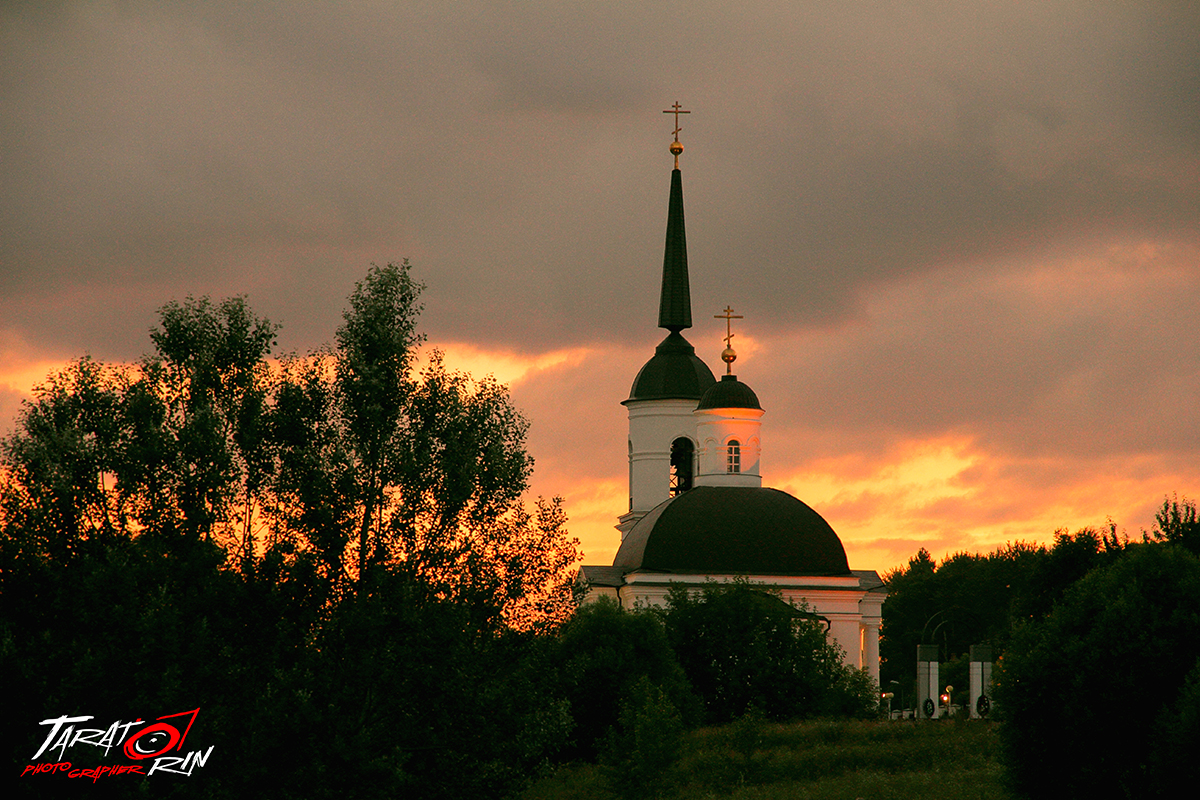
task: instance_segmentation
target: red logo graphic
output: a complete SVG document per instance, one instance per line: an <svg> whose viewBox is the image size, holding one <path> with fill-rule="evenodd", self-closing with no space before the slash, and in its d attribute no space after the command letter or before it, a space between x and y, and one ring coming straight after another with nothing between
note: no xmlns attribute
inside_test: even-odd
<svg viewBox="0 0 1200 800"><path fill-rule="evenodd" d="M130 759L144 759L160 755L173 748L180 750L200 708L198 708L192 711L158 717L159 722L144 729L124 743L124 752ZM192 716L182 734L175 726L160 721L188 715Z"/></svg>
<svg viewBox="0 0 1200 800"><path fill-rule="evenodd" d="M52 727L31 761L35 762L48 750L57 752L59 762L31 763L24 768L22 775L53 775L65 772L69 778L90 777L94 782L100 778L121 775L139 775L145 777L157 772L190 776L196 768L204 767L214 748L210 746L204 751L194 750L185 754L166 756L169 751L181 752L199 712L197 708L192 710L158 717L155 722L137 730L144 722L141 718L128 722L117 721L105 728L82 728L75 725L92 720L93 716L63 716L43 720L40 724ZM152 759L148 772L142 764L123 764L101 765L91 769L75 768L66 759L67 751L79 745L101 748L106 757L115 746L128 758L137 761Z"/></svg>

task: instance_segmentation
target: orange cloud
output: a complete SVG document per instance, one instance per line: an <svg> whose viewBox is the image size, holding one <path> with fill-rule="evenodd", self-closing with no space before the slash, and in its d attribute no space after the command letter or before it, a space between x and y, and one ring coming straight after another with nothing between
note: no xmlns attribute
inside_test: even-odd
<svg viewBox="0 0 1200 800"><path fill-rule="evenodd" d="M570 348L532 355L525 355L506 350L490 350L464 342L435 343L423 348L418 363L418 368L427 363L432 351L436 349L442 352L446 365L455 370L466 372L476 379L490 374L500 383L511 387L532 373L549 369L562 365L576 364L589 357L592 352L589 348Z"/></svg>

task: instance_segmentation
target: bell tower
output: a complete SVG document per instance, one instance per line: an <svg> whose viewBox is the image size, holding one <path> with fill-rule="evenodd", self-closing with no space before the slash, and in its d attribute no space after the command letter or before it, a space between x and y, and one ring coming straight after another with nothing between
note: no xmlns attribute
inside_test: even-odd
<svg viewBox="0 0 1200 800"><path fill-rule="evenodd" d="M693 414L701 397L716 381L711 371L695 354L694 348L680 332L692 326L681 174L678 161L684 147L679 141L678 115L689 113L677 103L664 113L675 114L674 140L668 149L676 161L671 178L658 324L669 332L635 378L628 399L623 402L629 413L629 508L616 525L623 538L640 518L661 502L694 486L697 471L696 421Z"/></svg>
<svg viewBox="0 0 1200 800"><path fill-rule="evenodd" d="M732 346L731 320L744 318L727 306L723 313L714 317L727 320L726 347L721 356L727 367L727 373L703 394L694 413L699 450L695 484L699 486L735 486L762 488L760 467L761 447L761 418L764 412L755 393L732 373L732 365L738 356Z"/></svg>

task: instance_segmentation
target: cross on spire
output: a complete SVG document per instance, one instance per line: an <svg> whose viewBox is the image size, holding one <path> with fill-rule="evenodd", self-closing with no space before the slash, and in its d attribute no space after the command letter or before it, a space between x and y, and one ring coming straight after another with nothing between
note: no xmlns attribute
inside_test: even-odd
<svg viewBox="0 0 1200 800"><path fill-rule="evenodd" d="M743 319L744 315L735 315L732 308L727 306L723 314L714 315L714 318L724 318L727 322L727 335L725 339L727 347L731 347L731 340L734 335L731 331L731 319Z"/></svg>
<svg viewBox="0 0 1200 800"><path fill-rule="evenodd" d="M727 306L723 314L714 315L714 318L724 318L727 322L727 334L725 338L726 348L721 357L727 366L727 374L732 374L732 364L736 357L736 352L732 349L731 341L734 335L731 330L731 319L744 319L742 315L733 314L733 310L731 306Z"/></svg>
<svg viewBox="0 0 1200 800"><path fill-rule="evenodd" d="M673 132L675 142L679 141L678 135L682 129L679 126L678 114L691 114L690 110L683 110L677 100L673 105L671 109L664 110L662 113L671 113L675 115L675 128Z"/></svg>
<svg viewBox="0 0 1200 800"><path fill-rule="evenodd" d="M661 113L671 113L675 115L674 142L669 146L669 151L674 155L675 159L674 168L678 170L678 157L683 151L683 146L679 141L679 134L682 129L679 125L679 114L691 114L690 110L683 110L677 100L673 105L671 109L665 110Z"/></svg>

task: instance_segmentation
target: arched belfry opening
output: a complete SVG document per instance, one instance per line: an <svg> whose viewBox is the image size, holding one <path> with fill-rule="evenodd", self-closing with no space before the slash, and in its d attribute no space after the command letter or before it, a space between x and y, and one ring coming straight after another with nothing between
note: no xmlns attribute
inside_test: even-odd
<svg viewBox="0 0 1200 800"><path fill-rule="evenodd" d="M672 442L670 456L670 496L674 497L693 488L693 480L695 472L694 462L695 446L691 439L686 437L679 437Z"/></svg>

